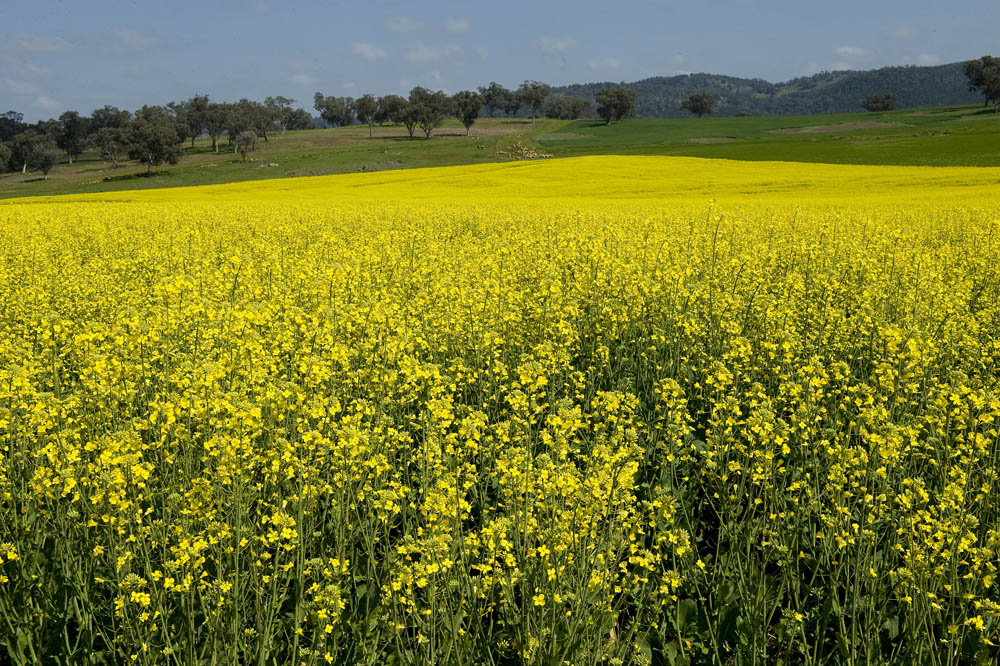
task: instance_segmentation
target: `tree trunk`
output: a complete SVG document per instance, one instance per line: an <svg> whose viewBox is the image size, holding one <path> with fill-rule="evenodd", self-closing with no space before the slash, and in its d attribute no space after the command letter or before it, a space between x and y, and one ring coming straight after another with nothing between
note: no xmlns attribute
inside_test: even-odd
<svg viewBox="0 0 1000 666"><path fill-rule="evenodd" d="M370 132L368 136L373 137L373 123L370 122L369 124L369 128Z"/></svg>
<svg viewBox="0 0 1000 666"><path fill-rule="evenodd" d="M151 161L147 161L147 168L146 177L150 177L151 175Z"/></svg>
<svg viewBox="0 0 1000 666"><path fill-rule="evenodd" d="M191 139L191 148L194 149L195 145L195 136L192 136Z"/></svg>
<svg viewBox="0 0 1000 666"><path fill-rule="evenodd" d="M212 138L212 144L213 152L217 154L218 154L218 148L217 137L213 133Z"/></svg>
<svg viewBox="0 0 1000 666"><path fill-rule="evenodd" d="M467 136L470 136L471 132L471 125L466 127L467 132Z"/></svg>
<svg viewBox="0 0 1000 666"><path fill-rule="evenodd" d="M24 174L26 174L27 170L27 160L25 160L23 164L21 173Z"/></svg>

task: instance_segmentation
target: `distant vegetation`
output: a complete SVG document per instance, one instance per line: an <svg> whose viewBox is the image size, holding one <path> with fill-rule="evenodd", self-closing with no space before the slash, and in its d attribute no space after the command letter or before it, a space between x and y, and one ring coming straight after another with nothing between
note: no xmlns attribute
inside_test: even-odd
<svg viewBox="0 0 1000 666"><path fill-rule="evenodd" d="M715 97L709 93L705 92L694 93L681 103L681 107L698 116L703 117L708 114L711 114L716 103Z"/></svg>
<svg viewBox="0 0 1000 666"><path fill-rule="evenodd" d="M456 117L468 134L481 115L576 120L597 115L607 124L627 118L648 116L675 117L689 112L702 117L709 114L726 116L810 114L854 111L859 103L870 112L883 112L903 108L981 101L1000 105L1000 59L986 55L978 60L935 67L892 67L869 71L826 72L776 85L763 80L702 74L653 78L629 84L600 83L553 88L542 82L527 79L514 91L496 83L451 95L417 86L407 96L366 94L356 99L315 93L312 104L320 119L295 104L296 100L280 96L268 96L263 103L243 98L236 102L214 102L206 94L161 106L145 106L134 113L108 105L85 116L71 109L56 118L27 125L22 114L12 110L0 116L0 171L40 171L45 179L62 151L69 165L93 148L116 169L126 156L144 165L149 176L154 165L174 164L183 156L182 144L205 135L211 138L213 152L219 152L219 140L225 138L231 152L244 158L272 133L317 127L343 127L359 123L368 126L369 137L373 137L375 124L403 126L413 138L418 128L426 140L449 117Z"/></svg>
<svg viewBox="0 0 1000 666"><path fill-rule="evenodd" d="M619 87L603 90L597 94L596 99L598 106L597 115L608 124L614 121L635 116L636 100L636 92Z"/></svg>
<svg viewBox="0 0 1000 666"><path fill-rule="evenodd" d="M857 110L859 101L873 95L892 91L897 96L899 108L909 108L973 103L984 100L981 92L969 89L964 62L932 67L909 66L890 67L867 71L845 71L825 72L780 83L772 83L762 79L750 79L703 73L651 78L631 83L608 82L572 85L554 88L552 93L592 100L599 91L609 87L621 86L637 93L637 117L683 117L689 114L680 106L692 93L705 92L717 99L713 115L735 116L741 113L755 115L803 115L852 112Z"/></svg>
<svg viewBox="0 0 1000 666"><path fill-rule="evenodd" d="M975 91L982 95L985 104L996 103L998 112L1000 112L1000 58L989 56L983 56L982 58L965 63L963 70L968 80L968 87L970 91Z"/></svg>
<svg viewBox="0 0 1000 666"><path fill-rule="evenodd" d="M862 106L869 112L882 112L895 110L897 105L897 96L893 93L884 93L869 96L862 102Z"/></svg>

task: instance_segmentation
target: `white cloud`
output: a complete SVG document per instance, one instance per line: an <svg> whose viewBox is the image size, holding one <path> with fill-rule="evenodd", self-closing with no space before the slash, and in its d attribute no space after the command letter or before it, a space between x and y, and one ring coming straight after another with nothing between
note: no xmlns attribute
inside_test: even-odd
<svg viewBox="0 0 1000 666"><path fill-rule="evenodd" d="M342 84L342 88L349 90L356 88L356 83L354 82L346 82Z"/></svg>
<svg viewBox="0 0 1000 666"><path fill-rule="evenodd" d="M270 9L270 5L264 0L254 0L253 7L256 12L261 13L267 13Z"/></svg>
<svg viewBox="0 0 1000 666"><path fill-rule="evenodd" d="M477 47L475 50L476 55L482 60L488 60L488 49L481 47Z"/></svg>
<svg viewBox="0 0 1000 666"><path fill-rule="evenodd" d="M30 83L18 80L8 78L3 80L2 84L0 88L14 95L32 96L40 94L40 89L36 86Z"/></svg>
<svg viewBox="0 0 1000 666"><path fill-rule="evenodd" d="M443 77L440 71L435 69L428 73L428 77L435 82L439 83L443 81Z"/></svg>
<svg viewBox="0 0 1000 666"><path fill-rule="evenodd" d="M42 108L47 109L54 109L59 107L60 103L45 95L39 95L35 100L36 105Z"/></svg>
<svg viewBox="0 0 1000 666"><path fill-rule="evenodd" d="M577 41L572 37L559 38L543 35L538 39L538 45L542 52L548 54L562 54L574 47Z"/></svg>
<svg viewBox="0 0 1000 666"><path fill-rule="evenodd" d="M22 35L16 35L12 42L13 50L18 52L41 53L56 53L65 52L70 50L74 47L70 42L63 38L55 35Z"/></svg>
<svg viewBox="0 0 1000 666"><path fill-rule="evenodd" d="M47 68L25 61L21 63L24 70L30 74L40 76L47 74L49 71Z"/></svg>
<svg viewBox="0 0 1000 666"><path fill-rule="evenodd" d="M383 49L373 45L365 43L355 43L353 47L353 52L358 56L368 61L373 62L381 60L387 57L387 52Z"/></svg>
<svg viewBox="0 0 1000 666"><path fill-rule="evenodd" d="M125 29L112 30L109 35L110 45L113 50L121 52L140 51L156 47L160 44L159 39L151 35Z"/></svg>
<svg viewBox="0 0 1000 666"><path fill-rule="evenodd" d="M931 66L940 64L941 60L940 56L936 54L926 53L920 53L917 58L917 64L925 66Z"/></svg>
<svg viewBox="0 0 1000 666"><path fill-rule="evenodd" d="M618 58L612 57L608 57L600 59L593 59L589 60L588 64L590 68L595 70L602 69L617 69L621 66L621 62Z"/></svg>
<svg viewBox="0 0 1000 666"><path fill-rule="evenodd" d="M409 49L405 55L406 60L413 62L434 62L449 59L453 59L459 56L463 53L463 49L459 46L455 45L449 45L438 48L428 46L424 44L417 44Z"/></svg>
<svg viewBox="0 0 1000 666"><path fill-rule="evenodd" d="M384 28L390 32L407 33L421 31L424 27L422 22L402 16L396 16L388 19L383 23Z"/></svg>
<svg viewBox="0 0 1000 666"><path fill-rule="evenodd" d="M900 24L889 30L889 36L895 39L908 39L914 37L918 34L917 28L910 24Z"/></svg>
<svg viewBox="0 0 1000 666"><path fill-rule="evenodd" d="M316 79L312 76L308 74L302 73L298 73L293 75L289 78L289 82L294 84L301 85L310 85L316 82Z"/></svg>
<svg viewBox="0 0 1000 666"><path fill-rule="evenodd" d="M838 55L845 56L861 57L866 53L864 49L856 46L842 46L835 49L835 50Z"/></svg>
<svg viewBox="0 0 1000 666"><path fill-rule="evenodd" d="M468 32L470 28L470 21L466 18L450 18L447 20L446 27L447 31L454 34L460 34Z"/></svg>
<svg viewBox="0 0 1000 666"><path fill-rule="evenodd" d="M851 70L855 68L850 64L845 62L835 62L830 65L830 71L842 71Z"/></svg>

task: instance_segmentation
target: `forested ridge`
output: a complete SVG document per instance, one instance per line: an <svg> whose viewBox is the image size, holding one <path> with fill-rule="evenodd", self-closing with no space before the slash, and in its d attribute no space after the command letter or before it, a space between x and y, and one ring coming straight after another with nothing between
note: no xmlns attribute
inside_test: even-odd
<svg viewBox="0 0 1000 666"><path fill-rule="evenodd" d="M592 100L597 92L611 86L621 86L637 93L636 111L640 117L685 117L690 115L680 104L693 93L705 91L713 95L716 100L713 115L735 115L740 113L786 115L833 113L859 111L863 100L869 96L889 92L896 93L898 108L908 108L972 103L984 100L980 93L969 90L969 82L963 71L964 61L936 66L897 66L865 71L846 71L824 72L779 83L714 74L701 73L663 77L654 77L630 83L618 82L601 82L554 87L552 93Z"/></svg>

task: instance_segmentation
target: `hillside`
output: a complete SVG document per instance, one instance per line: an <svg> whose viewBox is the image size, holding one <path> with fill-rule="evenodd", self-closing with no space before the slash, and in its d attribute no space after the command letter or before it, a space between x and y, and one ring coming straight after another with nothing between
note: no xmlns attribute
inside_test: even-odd
<svg viewBox="0 0 1000 666"><path fill-rule="evenodd" d="M590 99L603 88L620 85L638 92L638 116L643 117L680 117L689 115L679 104L692 92L707 91L717 98L716 115L732 116L742 112L757 115L799 115L854 112L860 110L860 101L869 95L891 91L897 95L899 108L910 108L974 103L983 101L978 93L969 91L962 62L938 66L913 66L891 67L865 71L847 71L825 72L780 83L772 83L762 79L749 79L705 73L650 78L630 83L607 82L569 85L552 89L554 94Z"/></svg>
<svg viewBox="0 0 1000 666"><path fill-rule="evenodd" d="M193 148L186 145L180 164L157 167L151 177L145 177L145 166L130 161L116 169L92 149L71 165L61 162L45 181L37 172L0 174L0 198L215 184L241 181L468 164L486 164L537 158L616 154L637 155L670 155L745 160L940 166L1000 166L1000 121L992 109L977 104L869 114L864 112L825 115L630 119L607 126L590 118L575 121L510 118L480 118L469 137L457 121L451 118L428 140L408 137L404 127L376 127L372 138L364 126L295 131L259 143L246 162L230 150L213 153L210 138L199 138Z"/></svg>

